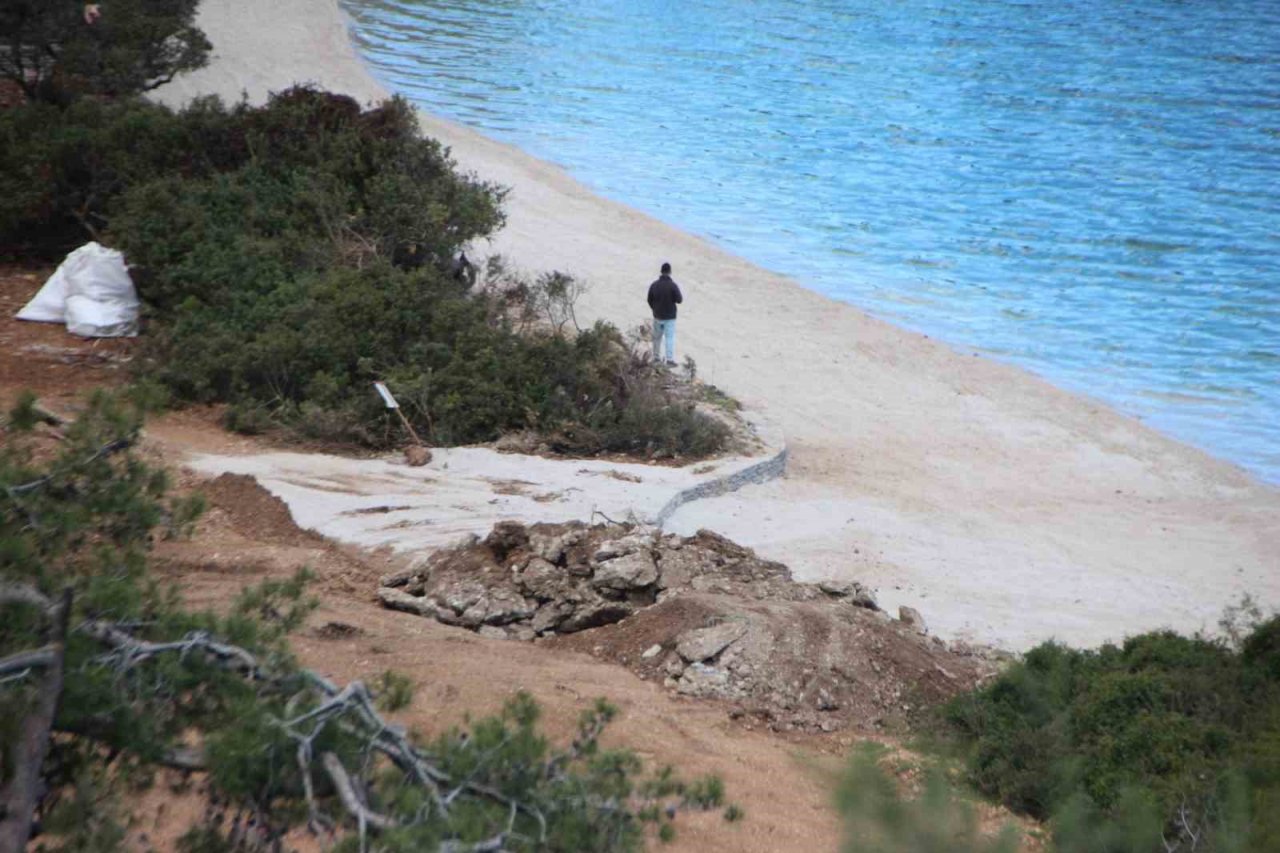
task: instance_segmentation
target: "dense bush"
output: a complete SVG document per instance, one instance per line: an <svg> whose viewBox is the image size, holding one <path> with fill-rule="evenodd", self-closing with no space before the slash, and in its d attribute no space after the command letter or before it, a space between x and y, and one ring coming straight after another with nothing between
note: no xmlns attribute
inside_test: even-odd
<svg viewBox="0 0 1280 853"><path fill-rule="evenodd" d="M150 571L148 552L153 537L184 530L198 514L199 500L168 498L166 476L132 452L141 421L135 409L117 399L98 395L53 456L29 430L36 420L29 396L12 412L0 452L0 850L21 850L33 828L54 850L122 850L127 793L145 785L162 765L207 773L216 821L194 828L182 845L188 850L226 850L236 827L254 826L261 844L296 826L351 828L349 849L366 849L364 835L377 834L381 850L491 849L565 851L638 850L646 822L670 831L676 808L717 808L721 791L718 781L683 784L668 770L647 776L633 753L603 748L599 737L617 711L602 701L583 715L573 743L557 749L537 731L538 708L527 695L516 695L501 714L425 741L390 724L378 712L412 702L412 685L401 675L382 673L376 698L358 681L341 688L295 663L286 640L314 606L304 595L306 574L245 589L227 614L189 611Z"/></svg>
<svg viewBox="0 0 1280 853"><path fill-rule="evenodd" d="M1256 626L1238 650L1222 642L1164 632L1149 633L1094 651L1081 651L1050 643L1039 646L990 685L953 701L946 710L946 724L965 747L971 779L978 788L1022 812L1053 823L1060 850L1160 851L1178 849L1220 850L1271 850L1279 840L1274 816L1280 785L1280 680L1275 664L1280 616Z"/></svg>
<svg viewBox="0 0 1280 853"><path fill-rule="evenodd" d="M608 325L579 331L572 303L583 287L569 276L553 272L526 284L504 271L493 273L516 290L471 289L450 263L462 246L502 224L500 189L456 172L440 144L420 137L412 110L398 99L364 112L349 98L298 87L277 95L261 108L202 100L179 113L137 101L79 102L64 110L38 104L0 114L0 155L18 165L0 179L0 243L12 250L59 253L91 233L124 250L147 311L147 350L139 364L180 400L231 403L228 425L258 432L282 423L314 438L382 447L399 439L398 428L370 390L373 379L388 380L421 434L445 444L491 440L507 430L533 429L561 452L707 455L726 445L727 429L677 400L654 370ZM524 307L512 312L515 290Z"/></svg>
<svg viewBox="0 0 1280 853"><path fill-rule="evenodd" d="M0 33L4 33L5 47L0 52L0 77L19 85L30 99L64 103L80 95L119 96L147 91L172 79L177 74L204 65L210 45L203 33L193 25L198 0L114 0L104 4L97 17L86 17L84 3L66 0L3 0L0 4Z"/></svg>

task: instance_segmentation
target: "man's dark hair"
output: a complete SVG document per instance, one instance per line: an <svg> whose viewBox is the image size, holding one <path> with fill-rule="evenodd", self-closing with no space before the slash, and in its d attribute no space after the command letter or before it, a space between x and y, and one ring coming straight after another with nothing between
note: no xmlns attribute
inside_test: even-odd
<svg viewBox="0 0 1280 853"><path fill-rule="evenodd" d="M664 262L661 266L660 270L661 274L671 274L671 267L670 263Z"/></svg>

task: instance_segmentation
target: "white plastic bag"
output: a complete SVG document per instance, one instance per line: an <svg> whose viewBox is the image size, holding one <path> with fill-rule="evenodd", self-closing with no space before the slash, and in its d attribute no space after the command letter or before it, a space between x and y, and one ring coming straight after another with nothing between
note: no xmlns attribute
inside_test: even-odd
<svg viewBox="0 0 1280 853"><path fill-rule="evenodd" d="M138 330L139 302L121 253L92 242L69 254L45 285L18 315L18 319L51 322L65 321L68 331L83 337L137 336Z"/></svg>
<svg viewBox="0 0 1280 853"><path fill-rule="evenodd" d="M16 316L16 319L37 322L52 322L61 323L65 322L65 302L67 295L67 270L76 254L74 251L57 269L36 295Z"/></svg>

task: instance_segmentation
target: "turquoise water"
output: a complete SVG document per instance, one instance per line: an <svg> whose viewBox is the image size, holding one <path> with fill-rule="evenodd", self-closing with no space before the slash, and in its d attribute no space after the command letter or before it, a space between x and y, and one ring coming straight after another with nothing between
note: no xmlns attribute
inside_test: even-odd
<svg viewBox="0 0 1280 853"><path fill-rule="evenodd" d="M1029 368L1063 386L1092 394L1171 433L1280 483L1280 1L972 0L690 0L574 3L567 0L343 0L363 53L383 82L428 108L566 167L591 187L881 317Z"/></svg>

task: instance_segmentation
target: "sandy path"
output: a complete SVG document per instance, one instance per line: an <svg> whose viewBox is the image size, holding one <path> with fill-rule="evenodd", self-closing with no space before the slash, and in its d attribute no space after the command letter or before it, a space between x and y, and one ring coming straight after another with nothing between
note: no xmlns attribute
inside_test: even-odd
<svg viewBox="0 0 1280 853"><path fill-rule="evenodd" d="M1190 631L1214 624L1223 607L1248 590L1269 607L1280 607L1280 492L1256 483L1236 468L1174 442L1093 401L1062 392L1026 372L955 350L873 319L628 208L594 196L560 169L450 123L423 115L424 130L448 143L461 166L513 188L507 209L510 223L484 251L500 251L532 270L560 269L591 282L584 313L629 326L644 318L643 292L661 260L669 260L688 297L680 324L679 349L697 359L701 374L778 422L793 447L789 478L677 513L675 528L709 525L792 565L801 577L854 576L878 586L884 604L915 604L943 636L966 636L1021 647L1050 636L1087 644L1162 625ZM209 92L258 99L295 81L312 81L368 101L384 94L353 52L334 0L204 0L200 21L216 47L211 67L175 82L162 93L170 103Z"/></svg>

